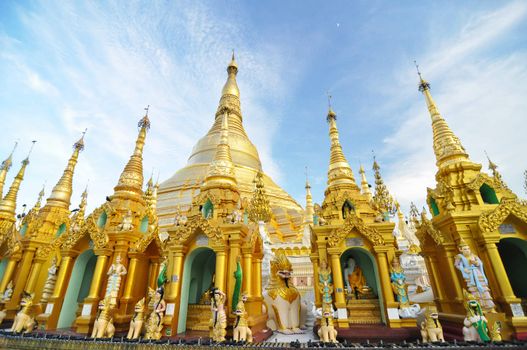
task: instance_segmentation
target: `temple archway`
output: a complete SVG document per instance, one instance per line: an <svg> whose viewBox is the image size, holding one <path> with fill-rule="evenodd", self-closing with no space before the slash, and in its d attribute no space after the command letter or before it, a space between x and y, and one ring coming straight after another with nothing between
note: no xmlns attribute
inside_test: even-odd
<svg viewBox="0 0 527 350"><path fill-rule="evenodd" d="M87 297L96 263L97 258L92 249L88 249L79 255L76 260L68 283L68 287L64 299L58 321L57 328L67 328L71 327L76 317L78 306Z"/></svg>
<svg viewBox="0 0 527 350"><path fill-rule="evenodd" d="M208 330L208 319L210 311L210 306L202 303L200 305L200 300L203 294L212 284L215 271L215 266L216 254L211 248L205 247L199 247L190 252L184 262L181 291L180 308L177 333L185 332L187 328L195 330ZM192 312L188 311L192 308ZM203 317L206 313L207 317Z"/></svg>
<svg viewBox="0 0 527 350"><path fill-rule="evenodd" d="M519 238L502 238L497 245L499 252L509 280L516 296L524 301L527 300L527 280L525 277L525 266L527 266L527 241Z"/></svg>
<svg viewBox="0 0 527 350"><path fill-rule="evenodd" d="M340 258L341 267L343 272L344 286L350 285L357 282L359 273L356 269L354 276L349 276L347 268L351 257L355 262L355 266L359 267L362 272L364 288L361 291L352 289L351 293L346 292L346 301L350 323L358 324L363 323L368 324L385 322L385 316L382 311L383 299L377 264L373 255L367 250L361 247L352 247L344 251ZM365 306L369 311L367 315L364 314ZM349 281L351 277L354 281ZM358 317L360 315L364 316Z"/></svg>

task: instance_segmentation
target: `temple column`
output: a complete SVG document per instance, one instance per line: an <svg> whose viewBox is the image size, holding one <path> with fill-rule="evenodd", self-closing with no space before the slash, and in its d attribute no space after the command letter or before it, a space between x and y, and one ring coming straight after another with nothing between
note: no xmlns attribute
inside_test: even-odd
<svg viewBox="0 0 527 350"><path fill-rule="evenodd" d="M167 271L169 271L168 276L168 292L165 299L167 303L167 316L172 317L171 322L171 333L175 335L177 332L179 315L181 303L180 304L182 277L185 253L185 247L178 245L173 248L174 252L172 256L171 263L169 260ZM171 310L173 315L169 315Z"/></svg>
<svg viewBox="0 0 527 350"><path fill-rule="evenodd" d="M128 314L132 314L135 306L134 301L134 283L138 282L137 275L137 266L140 258L144 258L144 255L140 253L131 253L129 257L130 259L128 265L128 267L124 289L120 302L119 309L122 316L126 316Z"/></svg>
<svg viewBox="0 0 527 350"><path fill-rule="evenodd" d="M16 274L14 280L14 287L12 296L10 301L6 305L6 309L11 310L18 309L18 306L22 292L23 292L26 285L27 278L32 266L33 256L34 258L36 247L30 246L25 248L24 252L16 270Z"/></svg>
<svg viewBox="0 0 527 350"><path fill-rule="evenodd" d="M376 246L375 245L374 249L376 253L379 267L380 278L381 282L381 287L383 294L384 300L387 308L398 307L398 303L395 301L393 292L391 288L391 281L388 266L387 251L388 247Z"/></svg>
<svg viewBox="0 0 527 350"><path fill-rule="evenodd" d="M444 299L444 292L441 286L439 275L439 271L438 271L436 266L437 262L435 255L429 255L425 253L425 258L427 262L427 266L429 273L431 276L431 280L434 293L438 300L441 305Z"/></svg>
<svg viewBox="0 0 527 350"><path fill-rule="evenodd" d="M330 256L334 287L335 303L336 308L337 306L338 319L338 323L339 327L348 327L348 316L347 312L345 296L344 291L343 276L340 261L340 253L341 253L339 248L331 248L327 250ZM318 285L313 288L317 289ZM318 273L318 267L317 270Z"/></svg>
<svg viewBox="0 0 527 350"><path fill-rule="evenodd" d="M26 285L24 289L24 291L28 292L29 293L33 293L37 281L43 264L45 261L45 259L39 258L37 257L34 261L33 265L32 265Z"/></svg>
<svg viewBox="0 0 527 350"><path fill-rule="evenodd" d="M216 248L215 252L216 254L215 277L215 287L220 289L221 291L226 292L226 275L227 271L226 256L225 248L223 247L221 248Z"/></svg>
<svg viewBox="0 0 527 350"><path fill-rule="evenodd" d="M78 252L68 251L60 252L62 257L53 293L48 302L46 310L43 310L44 314L39 323L44 323L47 330L56 328L62 307L62 304L69 284L68 282L71 276L75 260L74 256Z"/></svg>
<svg viewBox="0 0 527 350"><path fill-rule="evenodd" d="M456 256L458 252L456 246L453 244L444 244L444 250L446 259L448 263L446 267L449 272L452 278L453 285L456 297L454 301L461 304L464 298L463 295L463 289L459 280L458 275L457 269L456 269L454 264L455 260L455 256Z"/></svg>
<svg viewBox="0 0 527 350"><path fill-rule="evenodd" d="M253 292L252 296L255 297L262 297L262 273L261 269L262 263L262 259L260 258L253 258L252 261L252 265L253 287Z"/></svg>
<svg viewBox="0 0 527 350"><path fill-rule="evenodd" d="M318 286L318 267L319 269L318 257L314 256L311 256L311 259L313 267L313 284L315 299L315 303L316 307L321 307L322 305L322 300L320 290Z"/></svg>
<svg viewBox="0 0 527 350"><path fill-rule="evenodd" d="M159 267L159 262L154 260L150 260L148 276L148 287L154 289L156 288L157 284L158 271Z"/></svg>
<svg viewBox="0 0 527 350"><path fill-rule="evenodd" d="M13 259L14 258L9 258L5 269L4 274L0 283L0 295L3 295L7 287L7 286L12 279L17 263L17 260Z"/></svg>
<svg viewBox="0 0 527 350"><path fill-rule="evenodd" d="M246 292L248 296L252 296L253 294L252 275L252 255L250 252L246 252L244 253L243 254L243 262L242 266L243 276L242 293Z"/></svg>
<svg viewBox="0 0 527 350"><path fill-rule="evenodd" d="M484 246L493 270L496 277L502 294L503 300L509 303L519 303L520 299L516 297L513 290L511 285L500 255L496 245L496 241L491 241L486 241ZM492 297L492 290L491 295Z"/></svg>

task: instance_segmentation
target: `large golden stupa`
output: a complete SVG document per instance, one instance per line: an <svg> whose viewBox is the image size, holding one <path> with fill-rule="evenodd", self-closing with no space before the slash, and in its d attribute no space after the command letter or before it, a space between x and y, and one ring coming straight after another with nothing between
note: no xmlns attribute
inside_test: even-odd
<svg viewBox="0 0 527 350"><path fill-rule="evenodd" d="M235 167L235 174L242 200L251 198L254 188L254 180L258 171L263 171L258 152L246 133L243 126L243 117L240 104L240 93L236 80L238 68L233 55L232 59L227 68L228 78L223 88L221 97L215 117L214 123L208 133L196 143L185 167L179 170L171 177L160 185L159 191L158 210L161 231L172 225L175 217L179 211L185 212L189 209L193 197L198 194L201 185L207 175L207 171L213 159L220 140L222 117L225 110L229 110L228 120L229 144L231 151L232 161ZM268 226L272 241L295 240L299 239L303 222L303 209L288 193L279 186L267 175L263 173L266 193L275 217Z"/></svg>

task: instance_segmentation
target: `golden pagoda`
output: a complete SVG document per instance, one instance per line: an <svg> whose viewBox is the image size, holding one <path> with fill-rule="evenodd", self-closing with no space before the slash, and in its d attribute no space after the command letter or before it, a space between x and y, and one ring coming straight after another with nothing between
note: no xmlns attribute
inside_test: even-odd
<svg viewBox="0 0 527 350"><path fill-rule="evenodd" d="M527 318L525 314L525 301L527 297L527 289L525 283L525 267L527 263L527 203L519 199L505 184L494 163L489 160L490 175L481 171L482 165L472 161L459 140L440 113L431 95L429 83L423 79L420 74L419 90L423 93L432 120L433 146L437 167L435 188L428 188L427 202L431 219L423 212L417 223L418 229L416 233L419 238L429 273L438 309L442 312L443 324L455 324L454 329L462 329L460 316L465 314L463 289L468 290L480 303L491 325L496 319L503 323L503 339L509 339L513 333L519 338L527 336Z"/></svg>
<svg viewBox="0 0 527 350"><path fill-rule="evenodd" d="M360 172L362 177L361 190L356 183L353 172L344 154L340 143L337 125L337 116L330 106L326 119L329 125L330 153L328 174L324 200L319 216L312 227L313 237L311 244L311 258L314 269L314 276L318 276L318 267L323 263L331 267L334 286L334 300L338 315L339 334L343 334L345 330L358 324L369 324L386 325L392 328L415 327L415 321L399 319L398 304L395 300L390 279L390 263L396 256L396 247L393 232L395 224L390 221L387 204L391 198L380 176L378 163L374 161L377 183L376 194L372 196L362 166ZM318 308L322 306L322 293L315 288L315 301Z"/></svg>

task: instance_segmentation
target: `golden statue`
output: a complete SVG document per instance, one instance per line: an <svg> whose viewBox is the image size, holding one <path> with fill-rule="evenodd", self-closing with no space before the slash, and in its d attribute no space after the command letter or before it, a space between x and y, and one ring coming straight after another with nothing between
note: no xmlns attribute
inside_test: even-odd
<svg viewBox="0 0 527 350"><path fill-rule="evenodd" d="M115 332L115 328L113 324L113 316L114 306L111 302L110 297L106 297L99 302L97 314L95 320L92 331L91 338L97 339L98 338L108 338L113 337Z"/></svg>
<svg viewBox="0 0 527 350"><path fill-rule="evenodd" d="M248 321L248 316L244 305L247 300L247 293L244 292L241 297L240 301L237 304L236 309L234 313L236 316L235 322L233 328L233 341L245 341L251 344L253 340L252 336L252 332L249 326Z"/></svg>
<svg viewBox="0 0 527 350"><path fill-rule="evenodd" d="M20 333L24 330L24 333L31 333L36 326L34 306L33 301L34 294L29 294L24 291L24 295L21 300L20 305L20 310L15 317L11 328L11 332L16 333Z"/></svg>
<svg viewBox="0 0 527 350"><path fill-rule="evenodd" d="M497 321L494 322L493 327L490 331L491 341L494 342L501 342L502 340L501 331L502 329L501 322L497 320Z"/></svg>
<svg viewBox="0 0 527 350"><path fill-rule="evenodd" d="M127 209L129 210L127 212L123 218L122 222L118 226L118 230L121 231L129 231L133 230L133 226L134 227L132 223L133 221L133 217L131 209Z"/></svg>
<svg viewBox="0 0 527 350"><path fill-rule="evenodd" d="M456 268L460 271L465 281L469 293L473 295L475 299L477 299L479 303L485 312L495 312L495 305L490 294L490 290L488 285L488 281L483 268L483 263L479 257L471 252L469 245L461 238L459 245L460 254L456 255L454 263Z"/></svg>
<svg viewBox="0 0 527 350"><path fill-rule="evenodd" d="M227 322L227 318L225 310L225 305L226 297L225 293L218 289L214 288L211 295L211 310L212 312L210 321L211 331L211 337L213 341L217 342L221 342L225 341Z"/></svg>
<svg viewBox="0 0 527 350"><path fill-rule="evenodd" d="M349 295L354 299L358 299L363 290L366 285L366 280L363 274L362 270L356 263L354 258L350 257L347 262L347 266L344 270L345 278L345 284Z"/></svg>
<svg viewBox="0 0 527 350"><path fill-rule="evenodd" d="M425 310L418 315L417 322L418 327L420 331L423 343L434 342L441 341L442 342L446 341L444 339L442 327L438 319L438 314L436 306L428 306Z"/></svg>
<svg viewBox="0 0 527 350"><path fill-rule="evenodd" d="M46 280L42 294L41 301L39 302L43 303L47 303L50 297L52 296L54 289L57 277L57 273L58 269L57 265L57 261L56 257L53 257L51 264L51 265L48 269L48 276Z"/></svg>
<svg viewBox="0 0 527 350"><path fill-rule="evenodd" d="M144 297L137 302L134 308L134 314L130 322L129 333L128 331L127 339L138 339L141 334L142 328L143 328L145 308L145 299Z"/></svg>
<svg viewBox="0 0 527 350"><path fill-rule="evenodd" d="M117 305L117 299L120 287L122 276L127 274L127 270L123 264L121 264L121 256L119 255L115 258L115 262L110 267L107 273L108 277L107 289L106 290L105 297L111 297L110 303Z"/></svg>
<svg viewBox="0 0 527 350"><path fill-rule="evenodd" d="M164 299L164 288L160 286L156 291L153 299L154 301L152 310L145 326L146 330L145 339L152 339L157 340L162 337L163 323L164 314L166 310L166 303Z"/></svg>
<svg viewBox="0 0 527 350"><path fill-rule="evenodd" d="M269 313L269 325L271 329L280 331L285 334L301 333L300 325L301 305L301 298L299 292L290 281L292 272L292 265L284 253L281 252L276 255L271 262L271 281L268 290L268 295L271 300L266 304L272 306L272 312Z"/></svg>

